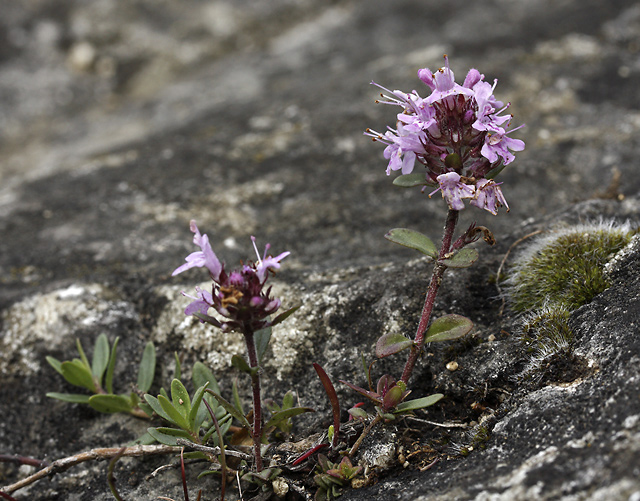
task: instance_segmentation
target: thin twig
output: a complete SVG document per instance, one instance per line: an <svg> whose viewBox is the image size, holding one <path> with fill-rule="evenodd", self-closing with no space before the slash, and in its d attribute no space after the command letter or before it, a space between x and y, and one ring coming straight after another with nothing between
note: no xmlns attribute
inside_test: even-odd
<svg viewBox="0 0 640 501"><path fill-rule="evenodd" d="M13 463L21 465L25 465L34 466L38 468L47 467L50 463L48 462L50 461L16 455L12 455L0 454L0 462L4 462Z"/></svg>
<svg viewBox="0 0 640 501"><path fill-rule="evenodd" d="M110 459L120 453L121 448L98 448L54 461L48 466L28 477L10 485L0 488L0 491L7 493L12 493L41 479L64 471L71 467L81 463L93 460L105 460ZM176 453L180 451L179 447L163 445L137 445L126 448L122 456L127 457L137 457L155 455L162 455Z"/></svg>
<svg viewBox="0 0 640 501"><path fill-rule="evenodd" d="M198 444L185 439L177 438L176 442L178 445L187 447L196 450L209 453L216 455L221 455L221 450L219 446L211 447ZM224 452L225 455L230 456L237 457L242 459L251 460L253 456L252 455L236 451L225 449Z"/></svg>
<svg viewBox="0 0 640 501"><path fill-rule="evenodd" d="M239 471L236 471L236 475L237 483L240 499L240 501L242 501L244 500L242 491L239 473Z"/></svg>
<svg viewBox="0 0 640 501"><path fill-rule="evenodd" d="M502 294L502 290L500 286L500 278L503 266L504 266L509 255L514 248L525 240L529 238L541 233L545 230L538 230L528 234L515 241L509 248L505 254L503 258L497 271L496 282L496 286L498 293L502 300L501 306L499 310L499 316L501 317L503 313L506 303L506 297Z"/></svg>
<svg viewBox="0 0 640 501"><path fill-rule="evenodd" d="M382 419L381 415L377 415L367 426L363 431L356 441L347 455L348 457L352 457L361 445L364 439L368 434Z"/></svg>
<svg viewBox="0 0 640 501"><path fill-rule="evenodd" d="M406 419L422 423L427 424L438 427L447 428L468 428L468 424L464 423L439 423L410 416L408 415Z"/></svg>

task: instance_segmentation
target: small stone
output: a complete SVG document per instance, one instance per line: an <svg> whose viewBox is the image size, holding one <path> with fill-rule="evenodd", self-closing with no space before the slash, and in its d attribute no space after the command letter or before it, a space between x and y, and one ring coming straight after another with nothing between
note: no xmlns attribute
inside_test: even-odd
<svg viewBox="0 0 640 501"><path fill-rule="evenodd" d="M272 481L272 486L274 494L278 497L284 497L289 491L289 485L283 478L277 478Z"/></svg>
<svg viewBox="0 0 640 501"><path fill-rule="evenodd" d="M78 42L71 47L68 60L71 67L80 72L85 72L89 70L93 64L96 58L96 50L93 45L87 42Z"/></svg>
<svg viewBox="0 0 640 501"><path fill-rule="evenodd" d="M494 334L490 334L492 335L489 335L487 339L489 343L490 342L494 342L496 340L496 336Z"/></svg>
<svg viewBox="0 0 640 501"><path fill-rule="evenodd" d="M458 363L456 361L452 361L446 364L446 369L452 372L457 370L459 367Z"/></svg>

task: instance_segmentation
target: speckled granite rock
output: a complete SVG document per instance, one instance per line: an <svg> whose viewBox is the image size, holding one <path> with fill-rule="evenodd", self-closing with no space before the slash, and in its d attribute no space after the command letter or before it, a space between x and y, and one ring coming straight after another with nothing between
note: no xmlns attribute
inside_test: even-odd
<svg viewBox="0 0 640 501"><path fill-rule="evenodd" d="M446 436L452 444L440 450L454 458L420 472L431 457L429 451L377 477L378 484L345 492L344 499L532 499L625 499L638 495L639 423L637 336L637 251L614 273L615 285L571 316L578 356L594 361L599 370L580 381L519 386L514 378L527 358L508 317L500 318L494 277L508 246L534 229L602 217L639 222L637 159L640 154L640 10L634 1L503 2L338 0L326 4L306 0L186 2L102 1L0 1L0 443L4 452L51 458L134 439L147 425L46 399L44 393L62 389L44 356L73 357L76 336L90 347L99 333L121 337L119 378L133 382L141 348L152 338L159 348L158 386L172 376L172 352L182 352L186 369L199 359L212 366L227 389L233 376L224 361L240 346L237 339L211 334L182 316L179 291L196 285L195 275L168 276L191 250L188 220L195 217L228 264L248 256L250 234L292 253L275 284L285 303L304 302L302 309L276 332L265 391L278 396L292 388L319 411L302 422L307 429L328 424L330 411L310 363L319 361L334 378L361 379L359 353L371 354L376 338L385 331L413 331L429 271L427 263L381 239L390 228L404 225L438 237L445 206L418 193L391 188L380 147L361 136L366 127L383 128L395 111L375 106L372 79L390 88L420 88L414 74L419 67L437 67L446 52L458 76L472 66L498 81L497 96L510 102L527 148L501 177L512 211L496 217L465 210L461 227L476 218L493 230L500 243L494 249L480 248L480 263L447 281L435 309L469 315L476 324L472 341L435 348L416 375L416 394L443 390L448 399L419 417L438 423L485 421L491 438L462 460L454 450L473 442L474 428L436 428L413 423L421 431L409 437L422 448ZM104 464L88 464L15 494L18 499L109 499ZM142 479L163 461L123 460L117 470L128 499L181 496L176 472L147 482ZM19 476L15 468L0 463L0 485ZM354 395L339 387L343 402L355 402ZM454 359L460 368L453 373L444 367ZM389 370L391 361L383 360L375 370Z"/></svg>

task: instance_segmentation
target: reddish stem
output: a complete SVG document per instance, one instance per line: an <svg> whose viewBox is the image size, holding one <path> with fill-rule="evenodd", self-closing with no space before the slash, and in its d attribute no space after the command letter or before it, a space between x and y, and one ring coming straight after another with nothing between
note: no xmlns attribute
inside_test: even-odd
<svg viewBox="0 0 640 501"><path fill-rule="evenodd" d="M253 430L254 454L257 472L261 472L263 468L261 453L262 420L261 411L260 378L257 370L251 375L253 394ZM254 332L247 330L244 334L249 360L249 364L252 369L258 367L258 360L254 338Z"/></svg>
<svg viewBox="0 0 640 501"><path fill-rule="evenodd" d="M420 321L416 333L413 346L411 348L410 353L402 374L401 380L407 385L414 367L420 353L424 345L424 335L427 329L437 294L445 271L447 267L439 261L445 258L450 251L454 232L458 218L458 210L449 209L445 225L443 239L438 261L436 261L427 293Z"/></svg>

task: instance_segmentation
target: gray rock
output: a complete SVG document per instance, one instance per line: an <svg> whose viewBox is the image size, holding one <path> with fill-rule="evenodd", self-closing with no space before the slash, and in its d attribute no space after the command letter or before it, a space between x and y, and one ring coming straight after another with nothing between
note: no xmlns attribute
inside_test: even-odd
<svg viewBox="0 0 640 501"><path fill-rule="evenodd" d="M55 459L92 448L124 444L142 434L148 423L46 399L46 391L72 391L47 364L44 357L73 358L78 337L89 350L100 333L120 338L119 391L128 391L144 344L152 339L159 350L154 392L173 376L173 351L181 353L185 372L199 359L212 367L226 392L236 374L229 368L229 356L243 350L239 337L219 335L183 316L181 290L190 290L205 277L195 271L172 279L169 275L192 249L187 222L194 217L227 264L251 256L250 235L292 253L273 283L285 305L304 304L294 317L277 327L265 371L265 394L279 400L289 388L318 412L300 419L295 438L327 429L331 410L310 363L319 362L333 378L365 385L359 355L373 358L373 346L381 333L414 331L431 267L422 258L381 238L391 227L410 227L438 238L446 210L441 200L391 186L381 148L361 135L366 126L380 130L392 122L396 110L372 104L377 94L369 80L392 88L421 90L415 72L422 67L438 68L446 52L459 78L472 66L499 82L495 93L511 106L527 148L501 176L511 211L496 218L470 209L462 214L460 228L476 220L492 229L498 240L496 248L478 247L481 258L474 267L449 273L436 303L436 315L452 312L469 316L476 325L469 340L431 347L412 379L415 397L441 391L447 398L413 420L398 422L397 465L371 470L371 486L344 491L343 499L637 499L640 495L640 421L638 339L638 249L634 246L611 265L612 287L573 313L570 322L575 334L573 368L551 367L537 382L517 379L529 356L517 337L517 319L502 315L494 277L509 246L533 230L603 218L639 224L640 182L636 174L640 123L639 8L634 1L503 2L342 0L323 4L311 1L146 3L129 0L90 2L0 2L0 170L0 452ZM105 464L89 462L14 494L19 499L109 499ZM144 477L168 459L126 459L115 468L125 499L182 496L179 476L174 470L145 482ZM27 472L0 462L0 484L6 485ZM374 365L375 375L399 372L394 356ZM345 409L359 400L341 385L337 389ZM215 480L196 481L193 467L188 485L217 490ZM458 370L445 369L454 360Z"/></svg>

